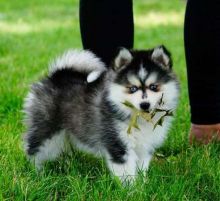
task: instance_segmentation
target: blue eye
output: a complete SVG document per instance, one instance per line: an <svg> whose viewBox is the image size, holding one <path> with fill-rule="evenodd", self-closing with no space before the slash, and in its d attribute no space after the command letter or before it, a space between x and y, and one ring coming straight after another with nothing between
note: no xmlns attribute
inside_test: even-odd
<svg viewBox="0 0 220 201"><path fill-rule="evenodd" d="M156 92L158 91L158 85L154 84L151 84L149 87L150 90Z"/></svg>
<svg viewBox="0 0 220 201"><path fill-rule="evenodd" d="M134 86L132 86L129 88L130 92L131 93L135 93L138 89L138 87Z"/></svg>

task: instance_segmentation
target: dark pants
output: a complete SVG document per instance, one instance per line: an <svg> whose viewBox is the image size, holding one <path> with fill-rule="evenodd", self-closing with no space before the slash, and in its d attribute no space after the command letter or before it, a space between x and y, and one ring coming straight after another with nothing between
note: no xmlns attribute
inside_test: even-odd
<svg viewBox="0 0 220 201"><path fill-rule="evenodd" d="M133 48L134 28L133 21L132 0L80 0L80 24L83 47L91 50L99 56L107 63L111 62L112 57L115 52L115 49L121 46L129 48Z"/></svg>
<svg viewBox="0 0 220 201"><path fill-rule="evenodd" d="M185 37L185 48L188 78L189 94L191 109L191 119L192 123L201 124L209 124L220 123L220 38L220 0L188 0L185 19L185 27L184 31ZM116 48L121 46L129 48L133 47L134 30L132 6L132 0L80 0L80 23L83 48L92 50L108 64L111 60L114 54Z"/></svg>
<svg viewBox="0 0 220 201"><path fill-rule="evenodd" d="M200 124L209 124L220 123L220 11L219 13L220 5L220 0L189 0L187 6L185 20L185 48L188 78L188 82L189 96L191 108L191 119L193 123Z"/></svg>

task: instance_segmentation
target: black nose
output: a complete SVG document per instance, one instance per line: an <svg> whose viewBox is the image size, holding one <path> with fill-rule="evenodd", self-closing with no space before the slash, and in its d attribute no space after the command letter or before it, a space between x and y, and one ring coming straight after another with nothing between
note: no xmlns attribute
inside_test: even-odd
<svg viewBox="0 0 220 201"><path fill-rule="evenodd" d="M149 109L150 105L151 104L147 102L143 102L140 104L140 108L145 111Z"/></svg>

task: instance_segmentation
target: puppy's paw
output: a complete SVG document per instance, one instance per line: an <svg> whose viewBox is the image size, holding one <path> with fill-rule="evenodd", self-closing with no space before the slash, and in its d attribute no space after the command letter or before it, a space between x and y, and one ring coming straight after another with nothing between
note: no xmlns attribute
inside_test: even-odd
<svg viewBox="0 0 220 201"><path fill-rule="evenodd" d="M111 161L113 160L108 160L109 169L110 169L113 174L119 178L123 185L129 185L133 184L136 178L137 174L136 170L137 166L137 158L136 153L132 150L130 150L127 154L123 156L124 161L121 163Z"/></svg>

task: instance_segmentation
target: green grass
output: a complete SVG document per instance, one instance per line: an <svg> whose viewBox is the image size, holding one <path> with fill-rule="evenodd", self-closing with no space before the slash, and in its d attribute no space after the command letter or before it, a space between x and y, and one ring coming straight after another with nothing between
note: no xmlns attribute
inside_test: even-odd
<svg viewBox="0 0 220 201"><path fill-rule="evenodd" d="M163 43L173 52L174 68L181 83L181 96L176 118L168 138L162 148L157 151L165 157L155 156L149 169L147 176L140 175L135 186L122 187L116 180L112 179L103 161L97 160L90 156L76 152L72 158L63 158L58 162L51 163L46 166L43 172L37 173L32 165L27 160L22 149L22 133L26 130L22 124L22 110L23 99L27 93L30 84L46 74L48 62L68 48L81 48L81 44L78 19L78 0L64 0L60 1L38 0L31 1L27 0L12 1L0 0L0 7L0 200L112 200L133 200L137 201L148 200L208 200L215 201L220 200L220 144L198 147L190 147L188 143L188 131L190 123L183 44L183 21L185 5L183 1L171 0L167 1L155 0L134 0L135 28L135 48L149 48Z"/></svg>

